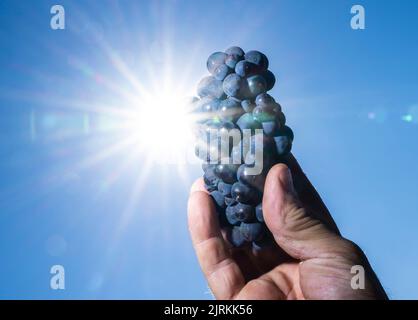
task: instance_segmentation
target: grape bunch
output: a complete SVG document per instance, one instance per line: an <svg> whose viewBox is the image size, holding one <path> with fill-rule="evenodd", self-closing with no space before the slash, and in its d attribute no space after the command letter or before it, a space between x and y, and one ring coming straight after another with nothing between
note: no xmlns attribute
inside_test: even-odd
<svg viewBox="0 0 418 320"><path fill-rule="evenodd" d="M276 79L273 73L268 70L269 62L266 55L258 51L244 52L240 47L232 47L223 52L216 52L210 55L207 61L207 68L210 74L202 79L197 86L198 97L191 101L193 113L196 117L195 129L196 135L196 155L203 160L204 183L214 202L221 227L226 230L229 242L236 247L251 245L256 250L261 249L271 243L271 236L264 222L261 202L267 173L273 165L284 161L284 157L290 152L293 140L293 132L286 124L286 119L281 107L267 92L274 87ZM258 170L253 170L257 164L256 146L261 147L262 157L258 159Z"/></svg>

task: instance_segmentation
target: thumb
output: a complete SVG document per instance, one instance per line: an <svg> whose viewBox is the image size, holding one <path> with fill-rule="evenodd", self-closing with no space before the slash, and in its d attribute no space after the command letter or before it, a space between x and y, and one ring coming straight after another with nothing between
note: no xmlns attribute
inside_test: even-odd
<svg viewBox="0 0 418 320"><path fill-rule="evenodd" d="M287 166L283 164L279 164L271 168L268 174L264 188L263 205L263 213L266 224L272 233L277 244L291 256L296 259L303 260L319 257L324 257L337 254L341 251L346 251L346 241L325 225L318 216L315 216L304 207L299 200L295 191L291 173Z"/></svg>

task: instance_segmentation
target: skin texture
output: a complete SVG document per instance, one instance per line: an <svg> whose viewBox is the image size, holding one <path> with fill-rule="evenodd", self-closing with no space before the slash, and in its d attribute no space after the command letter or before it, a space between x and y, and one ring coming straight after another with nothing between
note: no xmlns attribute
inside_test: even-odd
<svg viewBox="0 0 418 320"><path fill-rule="evenodd" d="M188 205L189 230L199 263L213 293L217 299L269 299L274 300L315 299L387 299L387 296L361 249L352 242L342 237L333 219L317 193L301 169L293 155L289 155L284 164L275 165L269 172L266 181L263 199L263 212L266 225L274 236L275 244L263 251L255 251L250 247L237 249L232 247L226 239L224 230L220 229L212 200L206 191L202 179L197 180L192 187ZM350 271L353 265L362 265L365 271L365 289L352 290L351 282L353 275Z"/></svg>

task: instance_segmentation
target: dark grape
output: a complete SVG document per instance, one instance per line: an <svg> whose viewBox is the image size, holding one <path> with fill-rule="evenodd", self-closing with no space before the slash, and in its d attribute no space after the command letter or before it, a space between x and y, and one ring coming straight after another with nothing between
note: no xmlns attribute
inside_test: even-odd
<svg viewBox="0 0 418 320"><path fill-rule="evenodd" d="M225 211L226 218L228 222L232 225L239 225L240 221L237 218L236 211L236 207L238 203L237 202L229 205L228 205Z"/></svg>
<svg viewBox="0 0 418 320"><path fill-rule="evenodd" d="M208 96L219 99L224 97L225 94L223 90L223 84L221 80L218 80L212 76L208 76L208 77L203 78L198 85L198 89L197 90L198 94L200 97L204 97Z"/></svg>
<svg viewBox="0 0 418 320"><path fill-rule="evenodd" d="M234 69L238 62L244 59L244 50L243 50L239 47L230 47L224 52L228 55L227 56L225 60L225 64L229 67L233 69Z"/></svg>
<svg viewBox="0 0 418 320"><path fill-rule="evenodd" d="M241 57L231 54L232 55L228 55L226 59L225 64L234 71L237 64L238 63L244 58L242 57Z"/></svg>
<svg viewBox="0 0 418 320"><path fill-rule="evenodd" d="M222 65L217 66L214 71L214 77L218 80L224 80L226 76L232 72L232 69L227 66L229 65L224 64L220 64Z"/></svg>
<svg viewBox="0 0 418 320"><path fill-rule="evenodd" d="M249 96L254 97L255 97L261 93L266 92L267 90L267 84L265 79L260 75L255 75L251 76L246 79L247 83L248 92Z"/></svg>
<svg viewBox="0 0 418 320"><path fill-rule="evenodd" d="M267 71L269 64L269 62L266 56L262 53L258 51L250 51L245 54L245 60L246 60L260 67L261 68L260 71Z"/></svg>
<svg viewBox="0 0 418 320"><path fill-rule="evenodd" d="M273 136L276 131L277 133L277 131L280 126L280 124L276 121L272 120L274 121L266 121L262 123L263 131L264 129L264 134L267 136Z"/></svg>
<svg viewBox="0 0 418 320"><path fill-rule="evenodd" d="M204 174L205 182L207 182L207 184L212 184L217 186L219 179L216 175L215 173L216 165L207 165L206 170L204 170Z"/></svg>
<svg viewBox="0 0 418 320"><path fill-rule="evenodd" d="M248 99L241 101L241 105L242 107L246 113L252 113L252 112L256 106L254 102Z"/></svg>
<svg viewBox="0 0 418 320"><path fill-rule="evenodd" d="M276 79L274 75L271 71L267 70L266 72L262 74L262 75L266 81L267 85L267 91L271 90L274 86L276 82Z"/></svg>
<svg viewBox="0 0 418 320"><path fill-rule="evenodd" d="M231 74L230 74L224 79L223 84L223 90L228 96L233 97L238 96L241 89L242 83L242 78L238 75L234 73L233 73Z"/></svg>
<svg viewBox="0 0 418 320"><path fill-rule="evenodd" d="M214 200L215 204L218 208L222 208L222 209L226 207L225 200L225 198L223 194L219 191L215 190L210 193L211 196Z"/></svg>
<svg viewBox="0 0 418 320"><path fill-rule="evenodd" d="M242 130L249 129L253 130L258 129L262 129L262 124L255 119L254 119L253 115L249 113L244 113L237 121L237 126Z"/></svg>
<svg viewBox="0 0 418 320"><path fill-rule="evenodd" d="M241 222L248 222L254 219L255 213L254 207L250 205L248 205L241 203L237 203L237 204L235 207L235 215L237 220Z"/></svg>
<svg viewBox="0 0 418 320"><path fill-rule="evenodd" d="M251 166L246 164L242 164L238 169L237 171L237 175L238 181L239 181L244 184L248 185L260 191L263 191L264 187L265 179L266 177L262 174L256 174L258 175L251 174L251 171L249 170Z"/></svg>
<svg viewBox="0 0 418 320"><path fill-rule="evenodd" d="M234 55L239 57L244 58L245 53L242 48L235 46L233 46L224 51L228 55Z"/></svg>
<svg viewBox="0 0 418 320"><path fill-rule="evenodd" d="M241 221L242 222L249 222L253 220L254 220L255 215L255 211L253 206L240 203L237 202L227 207L225 212L228 222L232 225L239 225Z"/></svg>
<svg viewBox="0 0 418 320"><path fill-rule="evenodd" d="M281 107L279 104L275 103L270 103L272 104L264 105L260 105L256 107L253 111L253 114L254 118L260 122L267 122L276 121L280 112L281 112Z"/></svg>
<svg viewBox="0 0 418 320"><path fill-rule="evenodd" d="M240 60L235 66L235 73L242 77L248 76L257 72L257 66L250 62L245 60Z"/></svg>
<svg viewBox="0 0 418 320"><path fill-rule="evenodd" d="M245 243L246 241L241 232L241 228L236 226L232 228L229 238L229 240L233 246L238 247L242 247Z"/></svg>
<svg viewBox="0 0 418 320"><path fill-rule="evenodd" d="M216 165L215 171L215 175L224 182L230 184L234 184L237 180L237 171L239 167L239 165L233 164L221 164L223 163Z"/></svg>
<svg viewBox="0 0 418 320"><path fill-rule="evenodd" d="M293 138L294 138L293 132L289 127L285 126L281 129L280 129L274 137L277 153L282 156L286 154L291 151L290 150L293 142Z"/></svg>
<svg viewBox="0 0 418 320"><path fill-rule="evenodd" d="M205 174L206 173L210 175L215 175L215 171L216 165L214 164L202 163L202 170L203 170Z"/></svg>
<svg viewBox="0 0 418 320"><path fill-rule="evenodd" d="M209 56L209 57L207 61L207 68L210 73L213 74L215 70L219 65L224 64L227 54L222 52L216 52Z"/></svg>
<svg viewBox="0 0 418 320"><path fill-rule="evenodd" d="M231 194L232 184L229 184L222 181L221 180L218 184L218 190L225 196L230 196Z"/></svg>
<svg viewBox="0 0 418 320"><path fill-rule="evenodd" d="M227 196L225 196L225 204L228 206L232 205L237 203L235 199L231 197Z"/></svg>
<svg viewBox="0 0 418 320"><path fill-rule="evenodd" d="M273 97L266 93L261 93L256 97L255 102L257 106L262 106L269 105L275 103L275 101Z"/></svg>
<svg viewBox="0 0 418 320"><path fill-rule="evenodd" d="M219 181L219 179L215 177L216 178L214 178L209 175L205 173L203 177L205 185L205 188L210 192L217 190L217 186Z"/></svg>
<svg viewBox="0 0 418 320"><path fill-rule="evenodd" d="M202 114L202 119L209 120L213 118L217 114L221 100L219 99L207 96L196 102L196 107L197 105L196 111Z"/></svg>
<svg viewBox="0 0 418 320"><path fill-rule="evenodd" d="M258 222L252 223L248 223L242 222L244 223L241 223L239 228L244 239L248 242L256 241L261 239L265 230L263 224Z"/></svg>
<svg viewBox="0 0 418 320"><path fill-rule="evenodd" d="M220 118L226 121L235 121L245 112L242 108L240 103L236 100L232 98L227 98L220 103L219 108L219 113L218 113Z"/></svg>
<svg viewBox="0 0 418 320"><path fill-rule="evenodd" d="M242 183L243 182L237 182L235 183L234 183L231 190L231 194L232 196L236 201L241 203L253 205L259 202L260 198L260 194L258 190L257 189Z"/></svg>
<svg viewBox="0 0 418 320"><path fill-rule="evenodd" d="M259 222L264 222L264 218L262 208L262 203L260 203L255 209L256 217Z"/></svg>

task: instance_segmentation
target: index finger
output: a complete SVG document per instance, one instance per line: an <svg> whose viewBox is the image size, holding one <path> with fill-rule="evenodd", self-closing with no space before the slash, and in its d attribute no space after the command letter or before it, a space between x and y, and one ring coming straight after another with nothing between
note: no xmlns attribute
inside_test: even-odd
<svg viewBox="0 0 418 320"><path fill-rule="evenodd" d="M229 299L235 297L245 284L243 274L227 248L221 233L215 208L212 200L208 194L204 189L203 183L200 179L193 185L188 204L188 213L189 229L194 247L199 263L211 289L216 298L221 299Z"/></svg>

